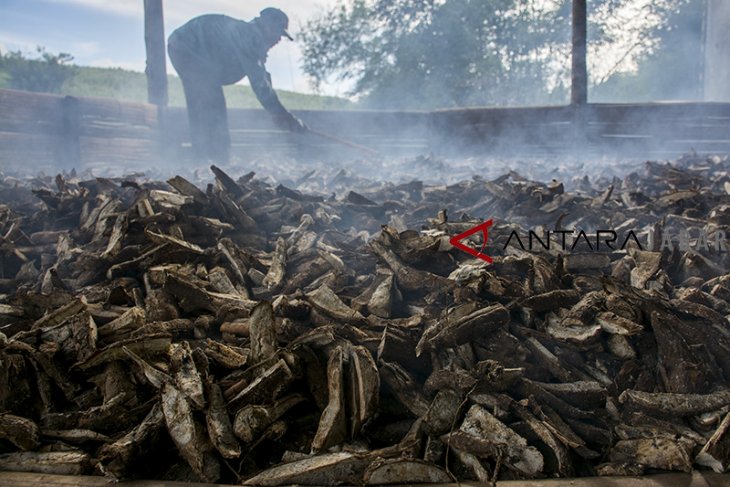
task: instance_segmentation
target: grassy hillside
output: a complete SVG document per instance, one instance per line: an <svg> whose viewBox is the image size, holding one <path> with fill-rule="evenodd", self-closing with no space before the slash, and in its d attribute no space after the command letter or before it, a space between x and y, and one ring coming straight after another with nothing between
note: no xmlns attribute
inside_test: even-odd
<svg viewBox="0 0 730 487"><path fill-rule="evenodd" d="M63 83L58 91L63 95L105 97L134 102L147 102L146 75L142 73L116 68L101 68L77 66L68 66L71 70L69 78ZM354 104L348 100L341 98L303 94L281 90L276 90L281 101L288 109L339 109L354 108ZM250 87L235 85L224 87L229 108L261 108ZM185 106L182 87L179 78L169 75L169 106ZM10 87L8 76L0 70L0 87Z"/></svg>

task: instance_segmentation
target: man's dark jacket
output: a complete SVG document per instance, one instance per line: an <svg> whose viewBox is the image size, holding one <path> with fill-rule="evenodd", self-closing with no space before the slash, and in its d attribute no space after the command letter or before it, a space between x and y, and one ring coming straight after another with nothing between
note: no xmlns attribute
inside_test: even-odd
<svg viewBox="0 0 730 487"><path fill-rule="evenodd" d="M272 87L270 75L265 68L267 53L263 35L255 21L248 22L217 14L209 14L194 18L173 32L168 39L168 48L184 54L193 62L194 68L211 80L223 85L234 84L247 75L255 95L266 110L275 115L288 113L281 103Z"/></svg>

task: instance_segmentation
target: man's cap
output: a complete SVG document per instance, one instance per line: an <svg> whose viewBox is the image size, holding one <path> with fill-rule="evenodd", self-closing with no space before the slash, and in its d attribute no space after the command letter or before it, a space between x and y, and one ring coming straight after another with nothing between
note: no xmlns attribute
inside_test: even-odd
<svg viewBox="0 0 730 487"><path fill-rule="evenodd" d="M293 41L293 38L287 33L289 18L284 12L276 8L270 7L260 11L260 18L269 25L280 30L281 35Z"/></svg>

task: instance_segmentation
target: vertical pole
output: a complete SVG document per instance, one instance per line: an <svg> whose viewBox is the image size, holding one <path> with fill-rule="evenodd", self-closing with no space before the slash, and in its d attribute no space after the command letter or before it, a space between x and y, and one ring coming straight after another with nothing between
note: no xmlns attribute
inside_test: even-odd
<svg viewBox="0 0 730 487"><path fill-rule="evenodd" d="M587 54L587 13L586 0L573 0L572 5L572 73L571 96L571 104L576 105L585 105L587 101L587 64L586 60Z"/></svg>
<svg viewBox="0 0 730 487"><path fill-rule="evenodd" d="M166 60L165 39L162 0L144 0L146 53L147 59L145 72L147 76L148 92L148 102L163 107L168 105L168 92L166 68Z"/></svg>
<svg viewBox="0 0 730 487"><path fill-rule="evenodd" d="M168 98L168 89L166 67L166 49L164 25L163 6L162 0L144 0L144 19L146 54L146 67L145 72L147 77L148 97L148 102L157 106L158 148L158 158L167 159L171 146L166 121Z"/></svg>
<svg viewBox="0 0 730 487"><path fill-rule="evenodd" d="M704 5L704 10L702 14L701 29L700 59L698 77L698 87L697 91L698 97L698 101L706 101L706 85L707 63L707 55L708 29L710 3L709 0L705 0Z"/></svg>
<svg viewBox="0 0 730 487"><path fill-rule="evenodd" d="M730 101L730 3L726 0L709 0L707 4L706 23L704 77L704 101L725 102Z"/></svg>
<svg viewBox="0 0 730 487"><path fill-rule="evenodd" d="M71 96L65 96L62 100L61 104L62 110L62 136L60 141L60 145L57 149L55 156L57 165L64 169L80 168L81 162L80 131L81 119L78 99Z"/></svg>

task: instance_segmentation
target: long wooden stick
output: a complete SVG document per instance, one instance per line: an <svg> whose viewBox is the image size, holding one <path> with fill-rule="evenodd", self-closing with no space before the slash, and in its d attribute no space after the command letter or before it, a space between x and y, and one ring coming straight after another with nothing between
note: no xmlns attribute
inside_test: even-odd
<svg viewBox="0 0 730 487"><path fill-rule="evenodd" d="M343 139L337 137L314 129L308 128L307 132L321 137L329 140L333 142L353 148L370 155L376 157L383 157L378 151L368 147Z"/></svg>

